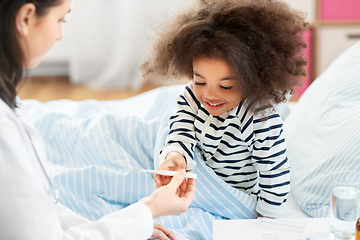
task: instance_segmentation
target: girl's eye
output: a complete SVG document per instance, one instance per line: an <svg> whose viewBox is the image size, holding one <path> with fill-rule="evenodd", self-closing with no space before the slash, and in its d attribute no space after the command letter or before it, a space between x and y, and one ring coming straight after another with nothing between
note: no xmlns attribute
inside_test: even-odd
<svg viewBox="0 0 360 240"><path fill-rule="evenodd" d="M205 85L205 83L201 83L196 81L194 81L194 84L197 85Z"/></svg>
<svg viewBox="0 0 360 240"><path fill-rule="evenodd" d="M61 19L60 22L65 23L66 23L66 20L65 19Z"/></svg>
<svg viewBox="0 0 360 240"><path fill-rule="evenodd" d="M226 90L231 90L232 88L232 86L227 87L223 86L220 87Z"/></svg>

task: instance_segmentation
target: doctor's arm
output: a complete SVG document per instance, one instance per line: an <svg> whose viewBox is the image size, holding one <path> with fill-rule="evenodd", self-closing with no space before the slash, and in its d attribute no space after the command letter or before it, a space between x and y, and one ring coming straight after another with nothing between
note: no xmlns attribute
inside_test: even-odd
<svg viewBox="0 0 360 240"><path fill-rule="evenodd" d="M93 222L77 215L66 207L56 204L51 200L45 187L46 180L36 159L33 149L28 141L28 137L14 117L5 118L3 114L0 118L0 159L1 163L0 172L0 239L10 239L14 240L21 239L33 240L46 239L95 239L99 240L124 239L146 239L154 234L154 227L153 218L167 214L179 214L188 208L194 195L195 189L195 181L189 181L189 187L183 192L179 192L178 185L184 180L184 174L180 172L169 186L159 189L148 197L126 208L107 215L97 221Z"/></svg>
<svg viewBox="0 0 360 240"><path fill-rule="evenodd" d="M67 232L77 237L74 239L82 239L81 236L91 235L98 231L98 235L95 239L146 239L151 236L158 237L167 235L171 239L175 239L171 232L157 224L153 224L153 218L155 218L167 215L178 215L187 210L195 194L195 183L194 179L189 179L188 188L183 192L179 192L179 186L185 178L185 171L181 171L174 176L172 181L168 185L157 190L148 197L143 198L138 202L122 210L107 215L96 222L85 223L70 227Z"/></svg>

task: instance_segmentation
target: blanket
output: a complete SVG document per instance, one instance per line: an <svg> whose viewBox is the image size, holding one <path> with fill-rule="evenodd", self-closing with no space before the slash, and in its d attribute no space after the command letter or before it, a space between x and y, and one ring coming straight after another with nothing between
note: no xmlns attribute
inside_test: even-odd
<svg viewBox="0 0 360 240"><path fill-rule="evenodd" d="M184 85L178 85L159 88L131 98L123 100L102 101L92 100L78 101L60 100L41 103L35 100L23 100L24 107L30 118L41 133L45 141L48 161L47 169L54 185L60 192L60 202L80 215L92 220L96 220L107 214L125 207L152 193L156 188L152 174L137 171L137 169L153 169L157 167L159 152L164 144L168 129L168 122L169 116L177 111L176 98L183 90ZM257 217L255 210L256 201L253 197L228 185L211 170L201 159L199 150L195 150L195 160L197 164L194 172L198 177L196 184L196 195L188 211L178 216L165 216L155 220L191 239L212 239L212 221L216 219L249 219Z"/></svg>

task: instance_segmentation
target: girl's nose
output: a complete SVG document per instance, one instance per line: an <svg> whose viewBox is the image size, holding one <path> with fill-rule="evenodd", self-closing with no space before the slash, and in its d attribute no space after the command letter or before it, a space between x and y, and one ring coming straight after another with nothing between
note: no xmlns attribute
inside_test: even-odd
<svg viewBox="0 0 360 240"><path fill-rule="evenodd" d="M209 87L206 92L205 94L206 98L210 99L208 100L216 99L217 97L216 91L211 87Z"/></svg>

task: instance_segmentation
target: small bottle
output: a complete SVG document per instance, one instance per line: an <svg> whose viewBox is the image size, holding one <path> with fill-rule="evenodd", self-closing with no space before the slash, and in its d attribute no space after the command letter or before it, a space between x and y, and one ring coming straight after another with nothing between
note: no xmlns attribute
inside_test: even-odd
<svg viewBox="0 0 360 240"><path fill-rule="evenodd" d="M355 234L355 240L360 240L360 218L359 218L356 223Z"/></svg>

